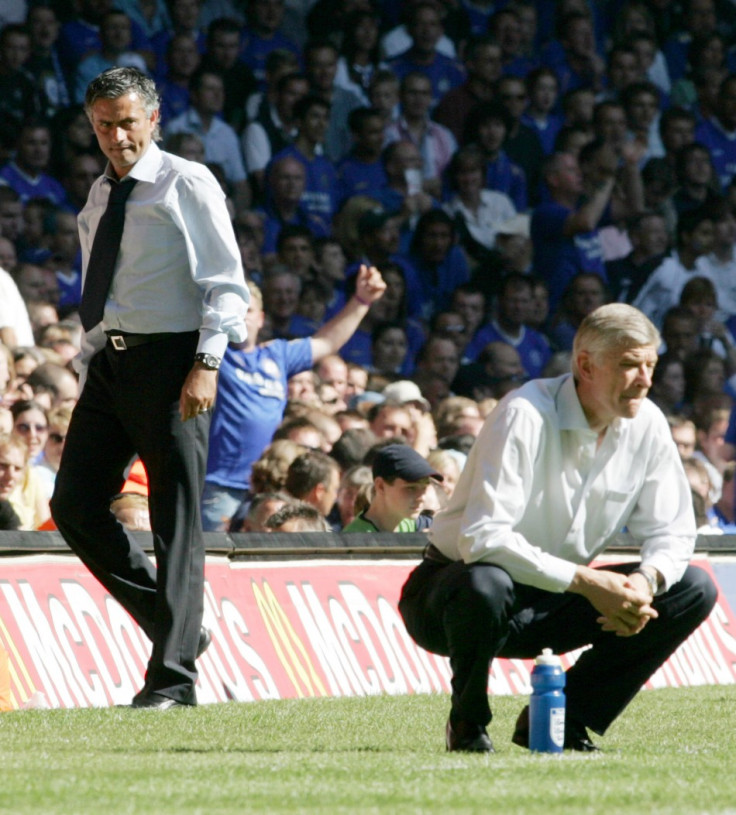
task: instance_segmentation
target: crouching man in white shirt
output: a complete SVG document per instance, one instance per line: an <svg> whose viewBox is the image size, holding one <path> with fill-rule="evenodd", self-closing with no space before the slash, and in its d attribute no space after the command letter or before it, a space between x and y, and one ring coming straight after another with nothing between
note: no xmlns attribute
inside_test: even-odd
<svg viewBox="0 0 736 815"><path fill-rule="evenodd" d="M651 675L710 613L718 592L707 573L689 564L696 537L690 490L664 415L647 398L661 337L652 323L634 307L618 303L597 308L581 324L574 340L572 374L532 381L505 397L489 417L472 449L450 504L436 516L423 562L411 573L403 589L399 607L409 633L423 649L451 657L452 705L446 733L448 750L493 752L486 728L492 717L487 694L488 670L494 657L533 658L546 646L561 654L591 644L567 673L565 749L596 751L586 727L602 735ZM641 561L597 569L588 565L624 526L641 545ZM511 741L528 747L528 711L520 715Z"/></svg>

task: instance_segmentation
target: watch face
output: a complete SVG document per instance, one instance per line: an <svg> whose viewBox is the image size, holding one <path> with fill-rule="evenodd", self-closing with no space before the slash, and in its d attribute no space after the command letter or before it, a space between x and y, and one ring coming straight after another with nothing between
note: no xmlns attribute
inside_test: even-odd
<svg viewBox="0 0 736 815"><path fill-rule="evenodd" d="M214 355L206 354L197 354L195 359L200 362L206 367L210 369L217 370L220 364L220 359Z"/></svg>

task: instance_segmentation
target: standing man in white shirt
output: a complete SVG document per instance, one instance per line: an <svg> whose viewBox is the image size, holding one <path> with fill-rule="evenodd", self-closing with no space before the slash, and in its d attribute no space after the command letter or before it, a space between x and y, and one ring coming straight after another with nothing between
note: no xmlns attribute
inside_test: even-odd
<svg viewBox="0 0 736 815"><path fill-rule="evenodd" d="M53 518L71 548L144 630L153 644L144 687L133 699L133 707L160 708L195 704L196 658L210 641L202 626L205 552L199 510L206 463L211 408L215 398L219 363L229 342L246 339L245 314L249 297L238 250L223 193L213 175L203 165L160 151L155 142L159 135L159 99L153 82L135 69L114 68L98 76L88 87L84 106L107 162L104 174L93 185L79 220L84 282L80 313L85 330L81 363L84 386L70 424L52 503ZM110 498L121 491L124 470L135 453L141 457L148 474L156 569L142 549L109 512ZM109 234L108 217L125 184L129 186L122 228L108 263L96 263L103 250L94 238ZM115 271L112 281L99 269Z"/></svg>
<svg viewBox="0 0 736 815"><path fill-rule="evenodd" d="M663 414L647 398L661 337L649 320L632 306L617 303L599 307L581 322L573 347L572 374L529 382L503 399L489 417L473 447L450 504L435 517L424 559L406 581L399 606L409 634L426 650L449 656L452 669L452 706L446 733L448 750L493 752L486 728L492 718L487 695L489 665L495 657L533 658L546 646L561 654L591 644L567 673L565 749L595 751L586 727L602 735L650 676L709 614L716 600L716 589L705 571L688 565L696 535L690 490ZM624 526L641 545L641 561L595 569L589 566ZM512 741L528 746L528 709L522 711Z"/></svg>

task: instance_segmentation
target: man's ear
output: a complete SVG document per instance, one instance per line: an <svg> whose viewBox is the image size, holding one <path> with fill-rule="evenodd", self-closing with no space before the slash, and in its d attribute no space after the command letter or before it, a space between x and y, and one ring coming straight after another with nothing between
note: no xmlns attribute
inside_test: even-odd
<svg viewBox="0 0 736 815"><path fill-rule="evenodd" d="M592 356L588 350L580 350L576 359L578 375L581 381L589 381L592 375L592 371L595 364Z"/></svg>

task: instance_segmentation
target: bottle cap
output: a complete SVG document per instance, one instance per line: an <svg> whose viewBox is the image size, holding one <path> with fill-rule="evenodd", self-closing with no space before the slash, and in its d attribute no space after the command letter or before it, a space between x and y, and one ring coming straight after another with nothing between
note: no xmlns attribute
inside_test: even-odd
<svg viewBox="0 0 736 815"><path fill-rule="evenodd" d="M554 654L550 648L544 648L539 656L535 659L535 664L542 665L561 666L561 662L560 657Z"/></svg>

